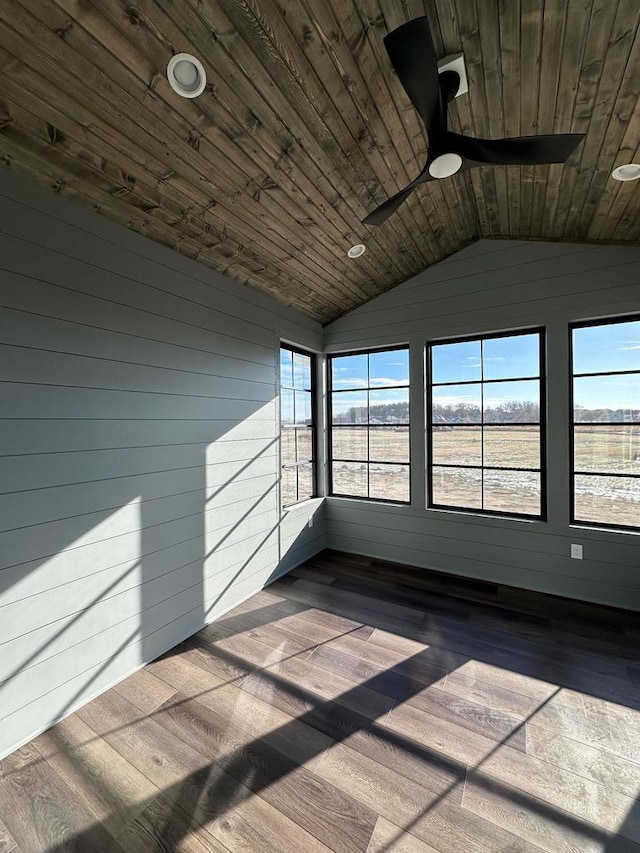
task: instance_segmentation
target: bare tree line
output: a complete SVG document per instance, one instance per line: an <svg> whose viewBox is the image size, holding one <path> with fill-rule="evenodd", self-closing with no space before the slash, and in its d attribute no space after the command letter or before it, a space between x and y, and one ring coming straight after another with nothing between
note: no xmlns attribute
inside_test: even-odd
<svg viewBox="0 0 640 853"><path fill-rule="evenodd" d="M498 405L485 407L484 413L479 405L462 402L445 404L436 403L432 408L432 421L437 424L517 423L538 423L540 419L539 405L532 401L514 401L505 402ZM354 406L344 412L334 414L334 423L355 424L364 423L397 424L409 422L409 407L407 402L397 402L367 406ZM575 420L579 422L608 423L613 422L640 423L640 409L587 408L575 406Z"/></svg>

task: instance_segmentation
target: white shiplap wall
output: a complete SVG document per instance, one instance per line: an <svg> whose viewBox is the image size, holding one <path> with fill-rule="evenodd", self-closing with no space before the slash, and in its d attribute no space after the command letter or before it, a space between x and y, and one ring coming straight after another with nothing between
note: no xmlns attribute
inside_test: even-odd
<svg viewBox="0 0 640 853"><path fill-rule="evenodd" d="M170 647L263 586L271 578L325 547L325 528L320 499L280 515L278 490L277 359L280 338L321 351L321 326L283 306L30 183L5 169L0 172L0 757L78 705Z"/></svg>
<svg viewBox="0 0 640 853"><path fill-rule="evenodd" d="M411 344L411 374L412 505L404 507L329 497L325 505L329 547L565 596L640 610L640 534L578 528L569 525L569 435L568 322L640 312L640 248L511 241L480 241L324 328L326 352L404 343ZM529 327L545 325L547 334L548 459L548 522L521 521L426 509L424 391L424 352L426 340ZM584 544L584 560L569 558L571 542Z"/></svg>

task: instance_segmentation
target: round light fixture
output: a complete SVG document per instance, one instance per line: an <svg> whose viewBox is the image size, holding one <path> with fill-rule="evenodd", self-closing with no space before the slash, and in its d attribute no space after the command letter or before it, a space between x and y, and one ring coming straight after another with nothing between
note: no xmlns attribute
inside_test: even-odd
<svg viewBox="0 0 640 853"><path fill-rule="evenodd" d="M189 98L195 98L203 92L206 84L206 74L202 63L192 55L184 53L178 53L171 58L167 66L167 78L173 90L182 97Z"/></svg>
<svg viewBox="0 0 640 853"><path fill-rule="evenodd" d="M462 158L459 154L453 153L446 153L435 158L430 164L428 169L429 173L433 178L440 179L449 177L458 172L462 165Z"/></svg>
<svg viewBox="0 0 640 853"><path fill-rule="evenodd" d="M616 180L625 182L640 179L640 164L630 163L631 164L622 165L615 168L612 173L612 177Z"/></svg>
<svg viewBox="0 0 640 853"><path fill-rule="evenodd" d="M365 253L366 249L365 244L356 244L350 248L347 252L348 258L355 259L361 257Z"/></svg>

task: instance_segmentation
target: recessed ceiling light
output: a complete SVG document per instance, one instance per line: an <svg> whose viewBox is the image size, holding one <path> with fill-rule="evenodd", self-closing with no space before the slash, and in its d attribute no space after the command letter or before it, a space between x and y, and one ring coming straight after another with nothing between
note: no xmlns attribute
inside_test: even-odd
<svg viewBox="0 0 640 853"><path fill-rule="evenodd" d="M187 98L195 98L203 92L206 84L206 74L202 63L192 55L184 53L178 53L171 58L167 66L167 78L174 91L181 96Z"/></svg>
<svg viewBox="0 0 640 853"><path fill-rule="evenodd" d="M616 180L621 181L630 181L640 179L640 164L630 163L631 164L622 165L615 168L612 173L612 177Z"/></svg>
<svg viewBox="0 0 640 853"><path fill-rule="evenodd" d="M365 253L366 249L365 244L356 244L349 249L347 253L349 258L354 259L361 257Z"/></svg>

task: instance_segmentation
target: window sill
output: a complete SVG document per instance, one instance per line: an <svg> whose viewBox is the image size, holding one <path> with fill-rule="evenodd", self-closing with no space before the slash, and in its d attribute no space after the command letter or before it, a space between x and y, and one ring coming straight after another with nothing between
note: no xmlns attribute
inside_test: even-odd
<svg viewBox="0 0 640 853"><path fill-rule="evenodd" d="M291 513L300 513L302 514L311 510L315 511L320 506L324 500L324 496L316 496L297 503L286 506L281 508L281 518L282 518Z"/></svg>
<svg viewBox="0 0 640 853"><path fill-rule="evenodd" d="M459 509L451 507L435 507L425 506L426 513L434 513L450 515L454 515L456 519L465 518L500 521L546 525L548 520L543 517L535 517L524 515L486 512L481 510L463 509Z"/></svg>
<svg viewBox="0 0 640 853"><path fill-rule="evenodd" d="M603 534L620 536L621 535L627 535L636 537L640 536L640 529L610 527L603 525L592 524L588 522L581 523L572 521L569 525L570 530L578 532L583 532L591 534Z"/></svg>
<svg viewBox="0 0 640 853"><path fill-rule="evenodd" d="M393 501L375 498L371 498L362 496L355 496L332 494L326 495L333 500L344 501L353 501L362 502L378 506L400 508L411 508L412 505L410 501L405 502L401 501Z"/></svg>

